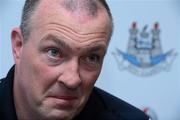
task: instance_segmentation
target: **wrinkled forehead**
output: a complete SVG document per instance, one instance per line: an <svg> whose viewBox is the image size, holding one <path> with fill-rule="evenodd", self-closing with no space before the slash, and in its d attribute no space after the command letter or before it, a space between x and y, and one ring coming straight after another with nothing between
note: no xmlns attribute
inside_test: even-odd
<svg viewBox="0 0 180 120"><path fill-rule="evenodd" d="M32 21L33 27L41 27L49 23L54 23L61 24L73 27L74 30L81 33L86 32L105 32L110 33L111 29L111 21L109 17L107 12L106 12L105 8L103 8L101 4L95 0L41 0L36 10L36 11L32 17Z"/></svg>

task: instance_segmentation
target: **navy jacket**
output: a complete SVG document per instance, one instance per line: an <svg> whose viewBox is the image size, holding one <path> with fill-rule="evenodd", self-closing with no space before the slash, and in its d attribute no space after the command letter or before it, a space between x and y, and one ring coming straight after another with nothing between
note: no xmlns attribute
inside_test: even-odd
<svg viewBox="0 0 180 120"><path fill-rule="evenodd" d="M96 87L93 90L91 95L86 105L82 111L74 120L149 120L149 119L143 112L127 103L112 95ZM17 118L14 104L13 97L13 88L14 70L14 66L9 72L6 78L0 80L0 120L17 120Z"/></svg>

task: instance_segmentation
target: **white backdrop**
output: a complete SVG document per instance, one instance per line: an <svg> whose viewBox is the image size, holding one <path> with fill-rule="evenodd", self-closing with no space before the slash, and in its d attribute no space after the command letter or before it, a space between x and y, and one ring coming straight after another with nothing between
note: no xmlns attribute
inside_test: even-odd
<svg viewBox="0 0 180 120"><path fill-rule="evenodd" d="M152 26L155 22L159 22L161 31L161 34L160 34L163 51L166 52L171 49L173 49L178 53L180 53L180 0L108 0L113 15L115 26L114 32L104 64L102 72L96 85L124 100L128 102L141 109L145 107L149 107L157 114L158 120L180 120L180 71L179 54L176 59L175 59L169 72L165 71L153 76L145 77L139 77L127 71L120 71L114 58L112 54L115 50L115 48L118 48L125 52L127 48L129 36L129 29L133 21L137 22L139 29L141 29L145 25ZM0 78L4 77L7 73L9 69L13 64L13 59L11 53L10 32L13 27L19 25L21 13L22 8L24 0L1 0L0 3Z"/></svg>

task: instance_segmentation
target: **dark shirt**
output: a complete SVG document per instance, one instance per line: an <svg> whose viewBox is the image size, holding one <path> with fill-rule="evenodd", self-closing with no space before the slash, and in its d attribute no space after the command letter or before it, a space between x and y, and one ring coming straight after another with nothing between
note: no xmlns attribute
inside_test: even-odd
<svg viewBox="0 0 180 120"><path fill-rule="evenodd" d="M82 111L75 119L76 120L148 120L149 118L140 110L136 108L114 96L96 87L95 86L90 97L86 105ZM17 120L13 97L13 87L14 71L14 67L12 67L8 74L6 78L0 80L0 120Z"/></svg>

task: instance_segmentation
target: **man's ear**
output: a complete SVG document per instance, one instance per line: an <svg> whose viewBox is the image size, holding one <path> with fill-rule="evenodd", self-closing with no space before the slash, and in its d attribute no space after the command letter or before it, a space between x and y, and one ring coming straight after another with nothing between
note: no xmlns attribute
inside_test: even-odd
<svg viewBox="0 0 180 120"><path fill-rule="evenodd" d="M20 29L21 28L14 28L11 33L11 39L12 49L13 55L15 62L16 65L19 61L22 53L23 43L23 38L22 33Z"/></svg>

